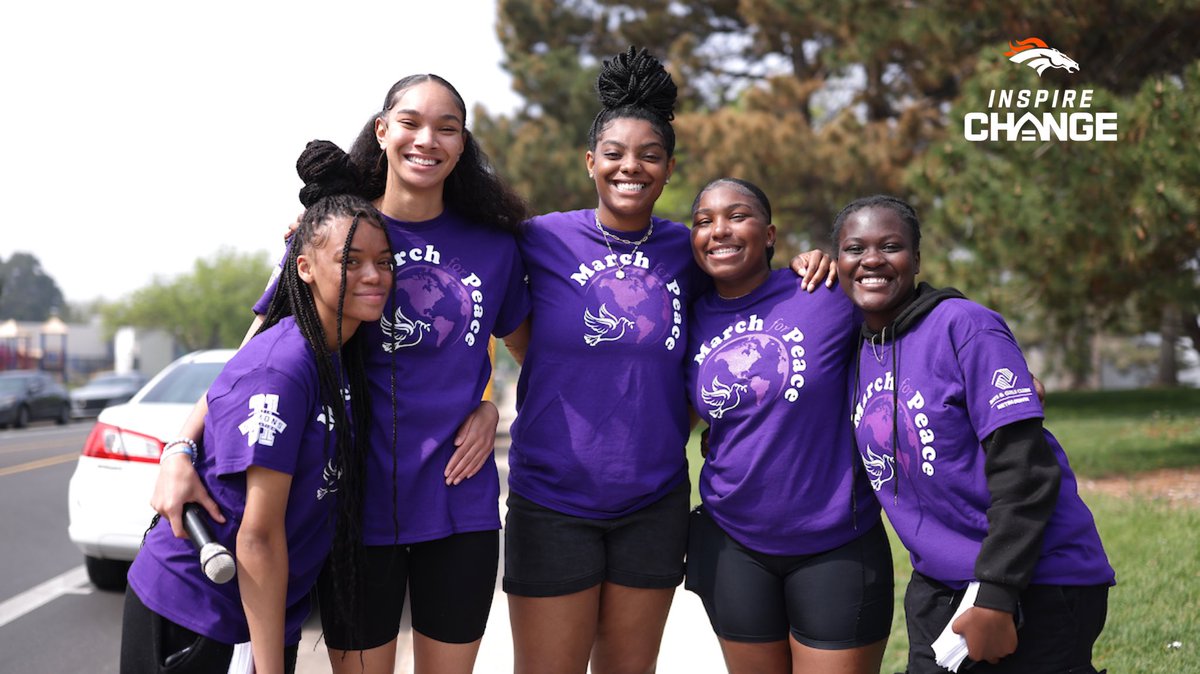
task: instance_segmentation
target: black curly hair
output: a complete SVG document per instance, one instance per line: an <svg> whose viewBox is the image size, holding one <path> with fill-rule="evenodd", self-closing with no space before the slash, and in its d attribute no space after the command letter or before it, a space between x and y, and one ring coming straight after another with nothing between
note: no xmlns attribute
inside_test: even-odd
<svg viewBox="0 0 1200 674"><path fill-rule="evenodd" d="M615 120L632 118L647 121L661 138L668 156L674 156L675 134L671 122L674 118L674 108L677 97L677 87L660 61L645 50L630 46L628 50L604 61L595 86L602 108L593 121L587 136L588 149L595 150L598 138L607 126Z"/></svg>
<svg viewBox="0 0 1200 674"><path fill-rule="evenodd" d="M351 147L348 159L360 176L361 185L356 193L371 201L384 194L388 169L386 155L379 146L375 130L376 119L386 119L387 114L406 91L425 82L433 82L445 88L452 96L461 115L464 126L464 150L457 163L445 181L443 195L445 205L468 220L492 225L508 232L517 232L528 215L526 202L498 176L489 159L472 134L465 129L467 110L463 98L447 80L435 74L414 74L397 81L387 92L381 109L369 118Z"/></svg>

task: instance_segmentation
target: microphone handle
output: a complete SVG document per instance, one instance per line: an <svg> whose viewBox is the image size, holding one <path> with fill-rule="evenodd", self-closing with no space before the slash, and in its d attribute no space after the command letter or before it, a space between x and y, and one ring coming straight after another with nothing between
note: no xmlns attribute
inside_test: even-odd
<svg viewBox="0 0 1200 674"><path fill-rule="evenodd" d="M196 503L187 503L184 507L184 527L199 553L199 562L204 573L213 583L222 584L229 582L236 574L236 562L227 548L215 539L205 519L205 513Z"/></svg>
<svg viewBox="0 0 1200 674"><path fill-rule="evenodd" d="M202 549L205 545L217 542L205 519L205 513L197 503L186 503L183 508L184 522L185 529L197 549Z"/></svg>

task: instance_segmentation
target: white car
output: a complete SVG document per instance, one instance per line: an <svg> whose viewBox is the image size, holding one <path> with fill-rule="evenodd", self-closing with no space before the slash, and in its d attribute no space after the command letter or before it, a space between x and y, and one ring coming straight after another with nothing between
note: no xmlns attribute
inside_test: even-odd
<svg viewBox="0 0 1200 674"><path fill-rule="evenodd" d="M174 361L151 380L127 403L107 408L101 412L85 444L68 489L69 513L68 537L84 554L89 579L100 589L122 590L130 562L134 559L154 514L149 504L157 474L159 458L165 442L175 437L198 399L208 388L236 350L225 349L194 352Z"/></svg>

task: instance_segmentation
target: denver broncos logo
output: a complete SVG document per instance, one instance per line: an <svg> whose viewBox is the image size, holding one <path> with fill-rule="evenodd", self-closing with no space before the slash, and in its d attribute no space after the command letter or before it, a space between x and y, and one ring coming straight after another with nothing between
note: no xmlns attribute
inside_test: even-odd
<svg viewBox="0 0 1200 674"><path fill-rule="evenodd" d="M1052 67L1064 69L1070 72L1077 72L1080 68L1079 64L1058 50L1050 47L1042 39L1035 37L1031 37L1014 43L1010 42L1010 51L1003 52L1012 62L1026 65L1036 70L1039 76L1047 69Z"/></svg>

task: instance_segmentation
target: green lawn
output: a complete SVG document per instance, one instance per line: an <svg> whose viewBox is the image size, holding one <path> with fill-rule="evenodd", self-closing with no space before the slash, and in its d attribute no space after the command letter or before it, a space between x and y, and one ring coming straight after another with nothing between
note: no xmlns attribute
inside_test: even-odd
<svg viewBox="0 0 1200 674"><path fill-rule="evenodd" d="M1124 499L1085 492L1119 582L1110 592L1107 625L1095 649L1095 665L1114 674L1200 673L1200 507L1169 507L1161 502L1145 499ZM1125 475L1153 469L1200 466L1200 389L1089 392L1050 394L1047 401L1047 425L1063 445L1077 474L1086 477ZM907 646L901 597L911 571L907 554L889 529L896 566L896 614L882 672L890 673L904 670ZM688 447L694 486L701 466L696 434Z"/></svg>

